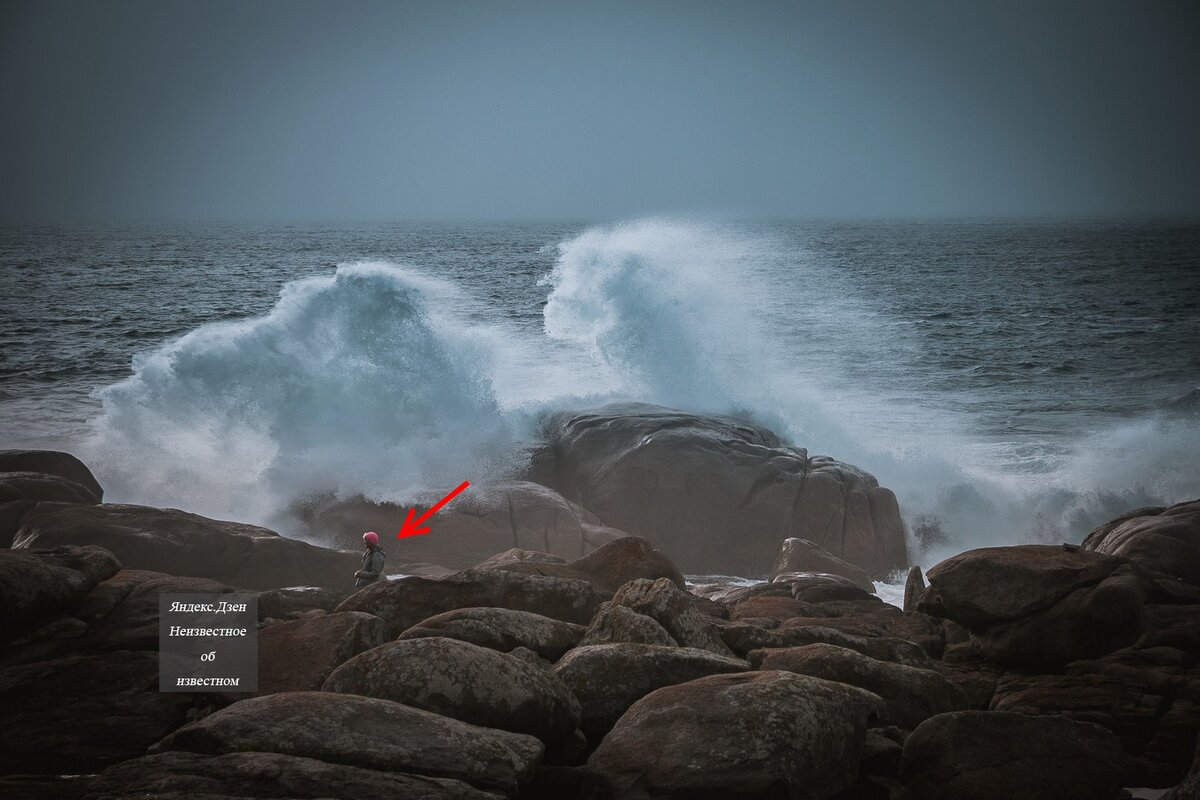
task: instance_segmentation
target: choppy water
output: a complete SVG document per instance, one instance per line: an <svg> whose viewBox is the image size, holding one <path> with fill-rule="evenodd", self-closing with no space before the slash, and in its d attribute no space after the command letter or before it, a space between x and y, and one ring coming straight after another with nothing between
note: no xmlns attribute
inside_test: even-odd
<svg viewBox="0 0 1200 800"><path fill-rule="evenodd" d="M577 225L105 228L0 228L0 445L72 449L93 464L112 499L168 504L214 515L270 522L275 509L306 492L331 490L397 498L417 487L482 479L518 464L541 411L620 397L753 415L802 445L866 467L897 492L926 558L982 542L1077 539L1094 523L1130 507L1200 496L1200 223L765 223L736 225L644 220L613 228Z"/></svg>

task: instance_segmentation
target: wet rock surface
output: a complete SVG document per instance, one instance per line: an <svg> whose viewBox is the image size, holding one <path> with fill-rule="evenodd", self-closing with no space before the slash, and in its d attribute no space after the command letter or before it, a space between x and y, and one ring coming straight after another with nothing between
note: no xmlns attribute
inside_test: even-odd
<svg viewBox="0 0 1200 800"><path fill-rule="evenodd" d="M0 549L0 794L35 797L235 798L239 797L800 798L859 800L1117 797L1122 786L1172 787L1176 800L1194 797L1200 710L1200 587L1189 578L1193 505L1135 511L1096 529L1085 547L1028 545L968 551L929 568L927 587L915 567L906 588L905 611L885 603L837 559L868 567L834 547L818 563L801 537L827 550L831 543L804 529L746 528L737 537L697 526L683 552L700 554L717 541L740 558L772 530L771 554L789 553L770 582L701 575L690 591L662 538L612 533L591 510L546 542L546 515L552 507L580 516L585 506L525 485L499 497L541 497L508 518L505 538L463 558L474 570L399 561L400 568L424 574L352 588L359 557L286 541L267 530L165 510L102 504L72 459L34 454L0 475L0 536L15 527L17 549ZM593 430L603 413L561 420L560 452L535 458L570 467L559 475L617 498L635 487L676 497L679 486L655 484L648 469L666 454L708 448L716 472L691 486L699 509L750 475L761 484L734 492L762 523L766 502L791 504L841 469L772 442L767 432L737 422L634 407L629 421ZM158 606L162 592L259 593L260 695L157 692ZM841 505L815 506L851 517L864 479L844 470ZM33 546L61 535L72 542L44 552ZM482 514L485 528L504 516L498 506ZM132 565L105 542L135 556Z"/></svg>
<svg viewBox="0 0 1200 800"><path fill-rule="evenodd" d="M629 403L555 414L545 422L546 443L534 455L529 478L554 489L598 515L608 525L649 539L673 557L683 572L696 574L722 572L752 576L766 574L782 540L791 536L809 540L875 576L908 566L903 527L894 495L863 470L783 444L772 431L735 418L696 415L652 405Z"/></svg>
<svg viewBox="0 0 1200 800"><path fill-rule="evenodd" d="M358 553L328 550L280 536L266 528L240 523L214 520L177 510L131 505L89 505L42 502L24 514L12 545L16 548L42 548L69 545L98 545L110 551L125 568L212 579L245 589L271 589L285 586L310 585L335 588L347 586L361 564Z"/></svg>

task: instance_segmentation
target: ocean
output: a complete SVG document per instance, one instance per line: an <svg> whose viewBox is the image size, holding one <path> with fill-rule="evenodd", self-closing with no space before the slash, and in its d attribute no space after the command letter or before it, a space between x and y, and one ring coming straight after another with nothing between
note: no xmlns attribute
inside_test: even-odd
<svg viewBox="0 0 1200 800"><path fill-rule="evenodd" d="M1094 525L1126 510L1200 497L1200 221L730 222L646 219L614 225L561 224L34 226L0 227L0 447L47 447L75 452L95 470L109 501L147 503L271 525L281 509L312 492L333 492L402 501L410 492L517 473L545 411L631 398L696 411L738 414L768 425L795 444L864 467L896 491L909 526L914 560L925 565L966 547L1034 541L1079 541Z"/></svg>

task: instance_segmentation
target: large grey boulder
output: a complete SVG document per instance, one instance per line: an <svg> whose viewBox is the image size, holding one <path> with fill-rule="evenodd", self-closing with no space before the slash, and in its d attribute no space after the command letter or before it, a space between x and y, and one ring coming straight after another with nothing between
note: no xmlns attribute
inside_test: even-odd
<svg viewBox="0 0 1200 800"><path fill-rule="evenodd" d="M566 686L547 670L495 650L452 639L433 637L390 642L359 654L334 670L324 684L323 690L386 699L478 725L532 735L551 745L570 735L579 726L580 708Z"/></svg>
<svg viewBox="0 0 1200 800"><path fill-rule="evenodd" d="M125 568L212 579L246 589L265 589L301 585L341 588L353 585L353 574L361 565L360 553L330 550L287 538L265 528L241 523L214 520L178 510L116 504L86 505L45 502L24 513L12 547L17 548L41 548L68 545L98 545L112 552Z"/></svg>
<svg viewBox="0 0 1200 800"><path fill-rule="evenodd" d="M150 754L179 750L205 754L263 752L311 758L335 764L461 780L482 788L513 793L534 775L544 748L535 737L480 727L383 699L330 692L294 692L247 699L181 727L150 748Z"/></svg>
<svg viewBox="0 0 1200 800"><path fill-rule="evenodd" d="M1084 541L1081 547L1100 553L1124 557L1152 570L1195 584L1200 584L1200 500L1193 500L1164 508L1151 508L1141 509L1107 523L1093 530Z"/></svg>
<svg viewBox="0 0 1200 800"><path fill-rule="evenodd" d="M599 600L590 584L579 580L520 574L504 570L468 570L440 578L408 577L393 581L379 581L355 593L337 607L337 611L361 611L379 616L386 621L393 637L419 623L443 612L464 608L493 607L524 611L575 624L588 624L598 608Z"/></svg>
<svg viewBox="0 0 1200 800"><path fill-rule="evenodd" d="M502 608L467 608L448 611L431 617L404 631L399 638L404 639L443 637L462 641L504 652L524 646L548 661L555 661L580 642L585 630L583 626L565 622L529 612Z"/></svg>
<svg viewBox="0 0 1200 800"><path fill-rule="evenodd" d="M745 671L750 668L747 662L694 648L630 643L612 643L579 647L573 650L554 666L554 672L572 692L582 706L582 728L590 743L597 744L632 704L656 689L689 681L709 675Z"/></svg>
<svg viewBox="0 0 1200 800"><path fill-rule="evenodd" d="M1115 800L1119 795L1129 762L1115 736L1100 726L1063 717L1037 717L1005 712L962 711L936 716L922 723L904 742L900 774L905 789L897 796L903 800L1004 800Z"/></svg>
<svg viewBox="0 0 1200 800"><path fill-rule="evenodd" d="M502 796L475 788L459 780L421 776L330 763L310 758L262 752L231 753L214 756L183 752L165 752L116 764L91 780L89 787L89 800L123 800L134 797L185 798L224 796L243 798L320 798L343 797L359 800L495 800Z"/></svg>
<svg viewBox="0 0 1200 800"><path fill-rule="evenodd" d="M430 519L431 535L410 537L389 548L389 556L404 562L429 562L464 570L510 548L540 551L570 559L578 558L626 534L603 525L593 513L567 500L550 488L525 481L508 481L489 484L474 484ZM363 530L374 530L394 536L410 507L420 512L440 500L445 491L413 496L405 504L379 503L359 498L315 502L292 510L313 537L334 547L358 547Z"/></svg>
<svg viewBox="0 0 1200 800"><path fill-rule="evenodd" d="M631 800L653 798L718 797L730 800L770 797L828 799L855 784L869 720L882 704L876 696L854 687L785 672L770 671L715 675L658 690L641 699L627 711L589 759L587 766L613 797Z"/></svg>
<svg viewBox="0 0 1200 800"><path fill-rule="evenodd" d="M824 456L811 456L802 448L786 446L771 430L731 417L692 414L647 404L628 403L554 414L544 424L545 443L533 454L530 479L551 487L598 515L605 524L649 539L671 556L684 573L759 576L767 572L781 540L792 536L807 539L878 577L907 565L904 530L895 496L864 471Z"/></svg>

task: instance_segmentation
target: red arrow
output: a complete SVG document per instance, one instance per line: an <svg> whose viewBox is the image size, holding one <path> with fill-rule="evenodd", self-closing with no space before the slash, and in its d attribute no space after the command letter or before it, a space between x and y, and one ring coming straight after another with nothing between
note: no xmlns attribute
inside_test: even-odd
<svg viewBox="0 0 1200 800"><path fill-rule="evenodd" d="M431 517L451 500L469 486L469 481L465 481L414 521L413 517L416 512L415 508L409 509L401 528L397 535L397 539L429 533L430 528L420 526Z"/></svg>

